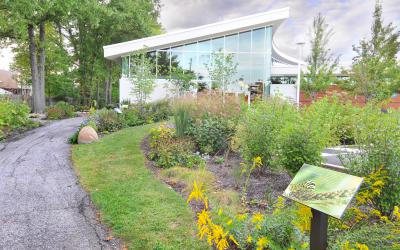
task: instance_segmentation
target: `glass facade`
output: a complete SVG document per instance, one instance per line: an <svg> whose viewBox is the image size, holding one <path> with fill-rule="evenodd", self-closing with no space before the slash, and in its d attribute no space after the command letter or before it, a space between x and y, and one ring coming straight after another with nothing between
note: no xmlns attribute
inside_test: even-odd
<svg viewBox="0 0 400 250"><path fill-rule="evenodd" d="M177 67L194 72L198 81L206 82L211 87L211 80L207 73L206 66L212 59L212 53L220 51L226 54L233 54L233 58L238 64L236 76L233 78L237 81L240 79L249 84L257 82L270 83L271 71L272 30L271 27L264 27L248 31L230 34L225 36L217 37L207 40L200 40L194 43L187 44L183 44L179 46L170 47L147 53L151 58L155 58L157 78L166 78L170 73L172 67ZM129 56L122 58L122 72L123 76L128 76L129 72ZM238 84L233 83L231 87L232 91L238 90Z"/></svg>

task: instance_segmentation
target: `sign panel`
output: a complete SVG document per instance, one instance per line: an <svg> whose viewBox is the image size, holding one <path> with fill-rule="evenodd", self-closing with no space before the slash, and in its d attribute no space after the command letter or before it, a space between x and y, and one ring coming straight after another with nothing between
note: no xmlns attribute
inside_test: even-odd
<svg viewBox="0 0 400 250"><path fill-rule="evenodd" d="M340 219L354 195L356 194L363 181L363 178L320 167L304 164L298 172L284 192L283 196L298 202L334 217Z"/></svg>

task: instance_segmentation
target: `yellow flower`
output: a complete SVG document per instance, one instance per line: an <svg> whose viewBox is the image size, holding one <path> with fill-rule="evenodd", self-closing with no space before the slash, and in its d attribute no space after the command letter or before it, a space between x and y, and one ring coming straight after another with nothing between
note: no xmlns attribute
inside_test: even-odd
<svg viewBox="0 0 400 250"><path fill-rule="evenodd" d="M230 235L229 238L234 244L238 246L239 245L237 241L236 240L233 235Z"/></svg>
<svg viewBox="0 0 400 250"><path fill-rule="evenodd" d="M221 239L221 241L220 239L216 245L218 250L224 250L228 248L229 246L228 242L225 237Z"/></svg>
<svg viewBox="0 0 400 250"><path fill-rule="evenodd" d="M375 216L380 217L381 217L381 214L379 210L373 209L373 211L372 209L370 213Z"/></svg>
<svg viewBox="0 0 400 250"><path fill-rule="evenodd" d="M256 242L257 248L255 249L260 250L261 250L267 247L268 247L269 240L265 237L261 237L257 242L257 244Z"/></svg>
<svg viewBox="0 0 400 250"><path fill-rule="evenodd" d="M263 215L261 213L258 213L254 214L251 221L253 222L251 223L255 223L253 224L261 222L263 219Z"/></svg>
<svg viewBox="0 0 400 250"><path fill-rule="evenodd" d="M218 212L218 216L221 216L223 212L223 209L221 208L219 208Z"/></svg>
<svg viewBox="0 0 400 250"><path fill-rule="evenodd" d="M231 218L230 220L228 220L227 224L228 226L232 224L232 223L233 222Z"/></svg>
<svg viewBox="0 0 400 250"><path fill-rule="evenodd" d="M236 219L240 222L246 219L248 215L246 214L238 214L240 215L236 215Z"/></svg>
<svg viewBox="0 0 400 250"><path fill-rule="evenodd" d="M274 209L273 214L275 214L279 212L283 207L284 209L285 204L285 200L281 195L280 197L279 195L278 200L274 205Z"/></svg>
<svg viewBox="0 0 400 250"><path fill-rule="evenodd" d="M400 221L400 214L399 207L397 206L395 206L393 211L393 215L395 220Z"/></svg>
<svg viewBox="0 0 400 250"><path fill-rule="evenodd" d="M297 208L296 213L297 217L296 220L293 221L294 225L298 227L303 233L308 232L310 231L311 223L312 213L310 208L301 204L297 204Z"/></svg>
<svg viewBox="0 0 400 250"><path fill-rule="evenodd" d="M258 157L253 158L253 164L257 167L261 166L262 164L262 158L260 156L256 156Z"/></svg>
<svg viewBox="0 0 400 250"><path fill-rule="evenodd" d="M356 247L360 250L369 250L368 246L364 244L356 243Z"/></svg>
<svg viewBox="0 0 400 250"><path fill-rule="evenodd" d="M373 189L374 188L378 187L382 188L384 186L384 182L382 180L378 180L376 181L372 184Z"/></svg>
<svg viewBox="0 0 400 250"><path fill-rule="evenodd" d="M249 243L252 243L252 239L253 240L251 235L248 236L246 241Z"/></svg>
<svg viewBox="0 0 400 250"><path fill-rule="evenodd" d="M202 200L206 200L205 195L204 197L204 192L203 183L200 183L199 186L195 180L193 183L193 189L189 196L187 200L187 204L188 203L193 199L197 200L195 201ZM207 203L206 207L208 205Z"/></svg>
<svg viewBox="0 0 400 250"><path fill-rule="evenodd" d="M381 215L380 220L386 223L390 223L390 222L387 216L382 216Z"/></svg>

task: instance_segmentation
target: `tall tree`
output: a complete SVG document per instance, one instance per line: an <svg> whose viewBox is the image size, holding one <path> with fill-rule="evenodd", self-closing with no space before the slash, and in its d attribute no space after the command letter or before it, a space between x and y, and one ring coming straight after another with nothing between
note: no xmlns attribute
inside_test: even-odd
<svg viewBox="0 0 400 250"><path fill-rule="evenodd" d="M304 91L315 100L317 92L326 90L328 87L335 80L333 73L337 66L339 58L335 58L328 47L329 41L333 34L333 29L329 27L324 17L320 13L314 18L312 27L310 40L311 48L310 54L307 58L308 65L307 70L302 79L301 78L302 84L301 85Z"/></svg>
<svg viewBox="0 0 400 250"><path fill-rule="evenodd" d="M358 46L352 46L357 55L353 59L351 79L352 87L355 93L365 96L367 101L374 99L379 100L383 100L389 97L395 91L400 91L400 66L396 55L400 49L399 32L395 26L391 23L384 25L382 17L382 7L380 2L376 0L375 9L373 15L373 23L371 29L371 36L369 40L365 39L361 40Z"/></svg>
<svg viewBox="0 0 400 250"><path fill-rule="evenodd" d="M108 104L112 102L113 85L116 81L120 72L120 66L115 62L104 59L103 54L103 46L111 44L139 38L155 34L160 32L160 26L157 21L159 6L159 0L115 0L105 1L87 0L76 6L74 10L70 13L70 17L68 21L61 24L63 30L65 30L67 39L70 45L73 49L73 56L77 65L77 81L79 88L80 98L82 104L87 104L93 99L97 99L98 103Z"/></svg>
<svg viewBox="0 0 400 250"><path fill-rule="evenodd" d="M46 49L46 31L45 27L46 23L59 21L68 11L70 1L56 0L22 0L16 1L8 0L0 1L0 31L0 39L7 44L28 42L29 52L33 102L33 111L40 113L44 111L45 105L45 75Z"/></svg>

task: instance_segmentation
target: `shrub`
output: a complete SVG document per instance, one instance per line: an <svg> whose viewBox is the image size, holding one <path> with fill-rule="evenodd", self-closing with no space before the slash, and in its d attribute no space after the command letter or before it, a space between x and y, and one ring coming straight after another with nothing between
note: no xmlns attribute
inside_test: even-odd
<svg viewBox="0 0 400 250"><path fill-rule="evenodd" d="M191 135L196 143L199 147L201 152L209 154L214 154L220 152L228 147L230 138L234 133L234 125L229 123L229 121L216 117L208 115L202 119L198 119L192 126L189 131L189 135Z"/></svg>
<svg viewBox="0 0 400 250"><path fill-rule="evenodd" d="M33 122L29 118L29 114L30 110L29 106L24 103L15 101L5 98L0 98L0 139L4 138L7 132L10 132L16 129L22 129L34 126Z"/></svg>
<svg viewBox="0 0 400 250"><path fill-rule="evenodd" d="M363 176L367 176L381 169L386 173L387 177L382 192L374 201L375 204L380 211L385 214L389 214L391 210L394 206L399 204L400 196L400 115L399 111L390 110L386 113L381 112L380 108L370 105L362 109L355 134L355 141L357 146L358 152L342 156L344 165L350 169L352 173Z"/></svg>
<svg viewBox="0 0 400 250"><path fill-rule="evenodd" d="M123 120L114 110L102 109L97 112L97 117L96 115L97 121L97 125L99 133L100 132L106 132L104 131L110 132L114 132L122 128L123 126Z"/></svg>
<svg viewBox="0 0 400 250"><path fill-rule="evenodd" d="M329 131L329 139L328 144L334 146L341 144L354 144L355 129L356 129L358 118L361 108L354 106L351 102L343 103L337 98L324 98L313 103L309 106L304 108L302 114L306 119L315 123L318 128L323 128L324 131Z"/></svg>
<svg viewBox="0 0 400 250"><path fill-rule="evenodd" d="M167 100L160 100L149 104L151 108L151 116L153 121L156 122L166 120L173 114L171 106L169 101Z"/></svg>
<svg viewBox="0 0 400 250"><path fill-rule="evenodd" d="M123 111L122 117L125 123L125 125L130 126L135 126L144 124L145 122L142 118L138 109L130 108Z"/></svg>
<svg viewBox="0 0 400 250"><path fill-rule="evenodd" d="M247 110L245 114L239 122L235 138L235 142L239 149L244 159L250 162L256 157L260 156L265 166L276 168L276 166L272 164L276 157L277 152L279 148L278 140L281 129L289 123L297 122L299 115L294 106L278 98L271 98L265 101L259 101L255 103Z"/></svg>
<svg viewBox="0 0 400 250"><path fill-rule="evenodd" d="M65 102L61 102L63 101L59 102L56 105L46 108L45 112L48 120L53 120L68 118L73 117L75 116L74 107L71 105Z"/></svg>
<svg viewBox="0 0 400 250"><path fill-rule="evenodd" d="M289 122L279 131L277 146L278 144L278 152L275 160L277 164L287 170L291 175L295 175L304 163L311 164L319 164L322 160L321 152L324 150L326 143L325 139L327 136L323 134L325 131L312 121L307 121L309 120L299 118L296 122Z"/></svg>
<svg viewBox="0 0 400 250"><path fill-rule="evenodd" d="M331 250L354 249L358 242L358 245L362 244L367 246L370 249L377 249L394 250L400 248L399 241L400 233L398 225L388 224L374 224L372 225L366 225L359 227L357 227L351 230L338 233L337 232L329 237L329 249ZM347 244L348 248L344 248ZM356 249L362 249L360 248L355 248Z"/></svg>
<svg viewBox="0 0 400 250"><path fill-rule="evenodd" d="M172 114L172 109L170 104L168 100L162 100L150 103L138 104L131 104L128 109L123 112L128 113L126 118L127 120L128 126L134 126L149 123L158 122L163 120L167 120ZM133 124L135 125L129 125L129 123Z"/></svg>
<svg viewBox="0 0 400 250"><path fill-rule="evenodd" d="M194 145L189 139L185 138L178 138L175 136L175 132L173 128L169 128L164 125L156 129L152 129L150 135L150 145L151 151L149 157L156 162L156 166L163 168L169 168L178 166L182 167L186 167L190 168L202 164L203 160L201 157L193 153L194 149Z"/></svg>

